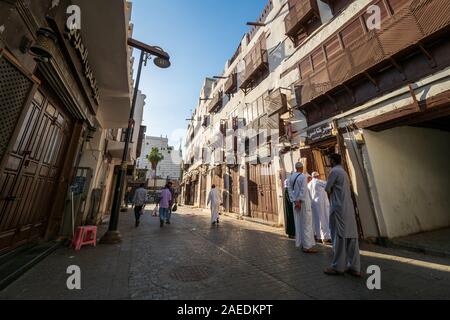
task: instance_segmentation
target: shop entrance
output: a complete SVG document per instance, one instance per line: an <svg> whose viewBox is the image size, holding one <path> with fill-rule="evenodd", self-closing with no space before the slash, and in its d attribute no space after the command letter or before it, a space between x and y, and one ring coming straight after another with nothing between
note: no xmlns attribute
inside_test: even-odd
<svg viewBox="0 0 450 320"><path fill-rule="evenodd" d="M43 236L46 230L49 219L51 204L55 197L55 187L61 172L73 127L73 121L60 109L56 103L43 93L37 91L31 103L25 110L25 116L23 121L20 125L20 130L16 138L12 140L13 147L10 153L5 156L5 165L0 174L0 254L37 239Z"/></svg>
<svg viewBox="0 0 450 320"><path fill-rule="evenodd" d="M201 175L200 200L200 207L203 208L207 208L207 175Z"/></svg>
<svg viewBox="0 0 450 320"><path fill-rule="evenodd" d="M272 164L262 164L260 165L248 165L248 193L250 213L251 217L273 223L278 223L277 199L276 194L276 185L275 176L273 171Z"/></svg>
<svg viewBox="0 0 450 320"><path fill-rule="evenodd" d="M239 195L239 177L240 179L239 172L239 168L237 165L236 167L232 167L230 170L229 185L229 192L230 198L229 211L232 213L238 214L240 213L240 209L239 202L240 202Z"/></svg>
<svg viewBox="0 0 450 320"><path fill-rule="evenodd" d="M384 236L390 238L398 238L431 231L450 228L450 214L448 209L450 205L448 194L450 187L450 168L448 164L448 147L450 143L450 107L434 112L426 112L416 115L411 119L404 119L400 125L386 123L380 126L364 130L364 142L363 151L368 175L372 185L372 190L378 191L373 196L375 204L380 207L379 212L386 222L381 228Z"/></svg>
<svg viewBox="0 0 450 320"><path fill-rule="evenodd" d="M337 152L337 142L334 140L312 148L312 154L314 162L313 166L314 170L320 174L320 179L324 180L326 181L332 169L332 166L329 159L329 156Z"/></svg>

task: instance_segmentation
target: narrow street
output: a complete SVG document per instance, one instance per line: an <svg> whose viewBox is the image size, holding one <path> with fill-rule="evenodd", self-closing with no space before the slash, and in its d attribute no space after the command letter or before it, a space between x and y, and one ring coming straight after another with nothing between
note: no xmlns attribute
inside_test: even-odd
<svg viewBox="0 0 450 320"><path fill-rule="evenodd" d="M191 300L238 299L284 300L289 299L450 299L450 259L437 258L409 252L366 245L362 246L362 261L364 270L370 265L380 266L382 273L382 291L368 291L365 279L356 279L349 276L332 278L322 274L329 261L331 248L320 246L318 255L306 255L295 249L294 243L283 235L281 230L245 221L240 221L222 216L222 222L219 228L211 228L208 214L196 209L183 208L173 218L173 224L162 229L158 228L158 219L146 214L139 229L135 229L132 213L122 214L120 229L124 238L123 244L116 246L100 245L96 248L84 248L79 253L67 248L61 248L0 293L0 299L121 299L144 300L148 299L163 300L187 299ZM75 264L81 268L82 289L70 291L66 287L67 267ZM100 235L105 231L103 225Z"/></svg>

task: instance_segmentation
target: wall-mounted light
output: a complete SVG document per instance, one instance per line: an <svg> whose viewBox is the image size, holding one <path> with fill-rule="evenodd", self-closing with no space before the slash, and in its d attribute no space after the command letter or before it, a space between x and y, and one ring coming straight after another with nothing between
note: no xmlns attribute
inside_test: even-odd
<svg viewBox="0 0 450 320"><path fill-rule="evenodd" d="M170 68L171 64L170 60L158 57L154 59L154 64L158 67L164 69Z"/></svg>
<svg viewBox="0 0 450 320"><path fill-rule="evenodd" d="M42 62L48 62L52 57L51 50L50 48L57 42L57 38L54 32L49 28L40 28L37 32L37 40L35 44L30 47L29 51L35 56L35 60Z"/></svg>
<svg viewBox="0 0 450 320"><path fill-rule="evenodd" d="M23 36L21 40L20 46L19 47L20 51L24 54L28 53L33 43L33 41L27 36Z"/></svg>

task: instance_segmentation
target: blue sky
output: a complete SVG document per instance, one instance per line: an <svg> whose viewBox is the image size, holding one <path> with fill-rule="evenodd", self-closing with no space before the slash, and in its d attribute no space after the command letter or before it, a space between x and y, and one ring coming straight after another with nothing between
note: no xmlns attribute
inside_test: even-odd
<svg viewBox="0 0 450 320"><path fill-rule="evenodd" d="M178 147L182 131L174 132L178 129L186 129L188 122L184 120L190 117L191 111L195 108L204 78L208 76L219 75L223 70L226 60L230 58L237 48L242 37L250 28L246 25L246 21L255 21L265 6L267 0L133 0L133 8L134 38L149 44L159 46L171 54L172 68L164 70L158 68L151 63L143 70L140 88L147 97L144 119L144 123L147 127L147 135L160 136L168 136L171 144ZM136 60L135 69L136 71L138 58L135 52Z"/></svg>

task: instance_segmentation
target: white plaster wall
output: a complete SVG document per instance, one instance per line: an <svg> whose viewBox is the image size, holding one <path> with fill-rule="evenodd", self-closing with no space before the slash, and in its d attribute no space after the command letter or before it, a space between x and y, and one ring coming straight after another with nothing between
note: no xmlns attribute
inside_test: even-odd
<svg viewBox="0 0 450 320"><path fill-rule="evenodd" d="M133 161L136 160L137 147L137 143L139 139L140 128L143 122L143 120L144 108L146 104L145 99L146 99L146 95L142 94L142 93L139 89L136 102L136 107L134 115L135 127L133 134L132 141L133 141L132 145L131 158Z"/></svg>
<svg viewBox="0 0 450 320"><path fill-rule="evenodd" d="M95 134L92 140L86 143L82 155L80 162L79 167L90 168L92 169L92 174L93 174L87 197L83 220L86 218L90 210L91 202L91 198L92 190L97 188L101 188L104 186L105 180L104 182L105 170L106 170L103 155L106 134L106 130L100 128Z"/></svg>
<svg viewBox="0 0 450 320"><path fill-rule="evenodd" d="M392 238L433 230L450 226L450 174L449 157L450 133L431 129L407 127L400 127L378 133L364 130L364 134L371 170L369 174L375 185L377 197L376 201L387 227L387 237Z"/></svg>
<svg viewBox="0 0 450 320"><path fill-rule="evenodd" d="M148 169L147 178L152 178L151 165L146 156L151 153L152 148L158 148L163 155L165 159L159 163L157 169L157 176L164 179L168 177L171 179L180 179L180 164L176 162L182 157L178 157L179 151L174 149L169 151L169 145L168 138L158 137L154 137L146 136L143 142L141 157L137 159L137 167L140 169Z"/></svg>

